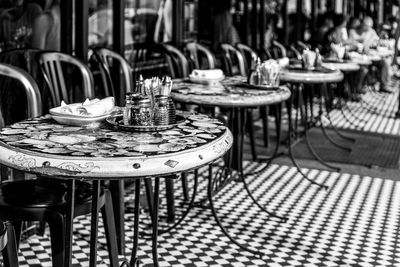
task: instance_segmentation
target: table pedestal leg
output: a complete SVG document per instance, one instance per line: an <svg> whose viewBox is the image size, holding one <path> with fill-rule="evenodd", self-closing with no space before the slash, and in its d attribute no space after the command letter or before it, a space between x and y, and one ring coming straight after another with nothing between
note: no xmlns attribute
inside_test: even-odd
<svg viewBox="0 0 400 267"><path fill-rule="evenodd" d="M212 213L217 224L228 239L242 249L253 254L261 256L260 257L260 259L263 255L264 254L257 250L252 249L245 245L241 244L234 239L228 232L224 227L218 217L216 210L214 206L213 195L213 185L212 187L213 182L213 178L209 175L208 182L208 198L209 200Z"/></svg>
<svg viewBox="0 0 400 267"><path fill-rule="evenodd" d="M97 260L97 249L98 227L98 215L99 205L100 185L100 181L98 180L94 180L93 182L92 197L91 226L90 248L90 259L89 266L92 267L96 266Z"/></svg>
<svg viewBox="0 0 400 267"><path fill-rule="evenodd" d="M158 176L156 179L155 177L154 196L154 202L152 228L152 248L153 262L155 267L159 267L158 258L158 225L159 205L159 195L160 179Z"/></svg>
<svg viewBox="0 0 400 267"><path fill-rule="evenodd" d="M134 217L133 238L133 247L132 249L130 262L129 266L131 267L138 266L139 264L137 256L138 246L139 233L140 207L140 199L141 183L141 179L136 179L135 184L135 196L134 213ZM128 264L126 263L122 263L126 265ZM123 266L125 265L121 265L121 267Z"/></svg>
<svg viewBox="0 0 400 267"><path fill-rule="evenodd" d="M231 128L233 132L234 140L232 155L233 161L232 169L237 170L241 182L242 182L246 191L248 195L251 199L261 210L265 212L269 215L277 218L285 222L288 219L269 211L262 206L256 199L253 195L246 182L245 176L249 174L244 174L243 169L243 147L245 127L246 120L245 113L245 108L235 108L231 117ZM276 152L277 152L278 146L277 144Z"/></svg>
<svg viewBox="0 0 400 267"><path fill-rule="evenodd" d="M306 118L302 118L302 120L304 127L304 134L307 146L310 152L316 160L322 164L323 165L334 170L339 171L340 169L328 163L321 158L316 152L312 146L309 140L308 131L308 123ZM308 93L312 96L309 97L310 103L309 103L312 108L313 104L313 100L314 96L313 87L308 88L310 89ZM311 115L311 125L314 125L313 114L312 112ZM322 109L321 111L322 105L320 103L320 115L322 111ZM317 120L321 120L320 116L317 116ZM307 113L307 107L305 107L306 111ZM322 100L322 95L321 97L321 102ZM301 97L301 95L298 96Z"/></svg>
<svg viewBox="0 0 400 267"><path fill-rule="evenodd" d="M65 242L64 267L68 267L72 266L72 242L73 236L72 238L73 230L73 219L75 204L75 179L71 179L67 181L67 202L69 206L67 207L66 220L65 238Z"/></svg>
<svg viewBox="0 0 400 267"><path fill-rule="evenodd" d="M330 188L326 185L315 182L312 178L311 180L306 174L304 174L297 162L293 154L292 149L292 144L291 142L293 130L292 119L292 97L290 97L286 103L288 116L288 151L289 157L299 173L303 176L302 177L311 183L320 187L323 189L327 190ZM298 107L301 111L303 108L303 102L304 104L302 97L301 92L299 92ZM305 133L307 132L307 128L306 123L304 116L301 116L302 124L304 125L304 129Z"/></svg>

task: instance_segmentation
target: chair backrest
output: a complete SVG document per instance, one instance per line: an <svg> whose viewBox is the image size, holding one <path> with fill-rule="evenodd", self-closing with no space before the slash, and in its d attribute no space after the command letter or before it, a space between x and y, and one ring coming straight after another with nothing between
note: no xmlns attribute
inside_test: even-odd
<svg viewBox="0 0 400 267"><path fill-rule="evenodd" d="M282 44L275 40L273 42L272 40L272 45L273 57L276 59L280 58L287 57L287 53L286 49Z"/></svg>
<svg viewBox="0 0 400 267"><path fill-rule="evenodd" d="M105 48L94 48L93 51L93 57L96 61L98 63L104 87L105 96L114 96L118 105L124 104L123 103L126 92L134 92L134 84L133 73L132 69L127 61L119 54L109 49ZM117 75L113 80L112 72L113 74L113 67L117 67L121 75ZM114 87L118 84L115 79L121 80L121 76L123 83L119 83L119 90Z"/></svg>
<svg viewBox="0 0 400 267"><path fill-rule="evenodd" d="M42 105L40 93L37 85L34 79L25 71L20 68L4 63L0 63L0 76L11 78L17 80L22 84L25 91L26 99L27 100L26 107L27 112L26 115L29 118L40 116L42 113ZM0 123L12 123L5 118L1 115ZM2 105L13 105L13 103L2 103ZM4 125L0 125L1 129ZM3 109L7 107L2 106Z"/></svg>
<svg viewBox="0 0 400 267"><path fill-rule="evenodd" d="M301 52L298 50L294 44L291 44L290 46L290 50L294 58L301 60L302 56Z"/></svg>
<svg viewBox="0 0 400 267"><path fill-rule="evenodd" d="M245 67L246 75L248 75L251 67L252 61L253 58L257 58L258 56L258 54L250 47L246 45L241 43L237 43L235 46L240 52L242 54L244 62Z"/></svg>
<svg viewBox="0 0 400 267"><path fill-rule="evenodd" d="M300 49L301 47L301 52L302 50L311 49L311 46L301 41L297 41L297 45Z"/></svg>
<svg viewBox="0 0 400 267"><path fill-rule="evenodd" d="M37 83L42 99L42 109L43 113L47 113L49 109L49 90L41 72L37 56L42 51L38 49L31 49L21 48L19 49L14 49L2 51L0 54L0 63L10 64L11 65L22 69L28 73ZM0 83L1 92L0 97L1 101L13 103L13 106L6 110L4 116L10 121L19 121L26 118L26 110L19 108L26 105L26 97L25 97L23 85L14 79L3 79ZM10 88L10 90L6 90L6 88Z"/></svg>
<svg viewBox="0 0 400 267"><path fill-rule="evenodd" d="M44 52L39 55L39 60L42 72L50 90L51 100L53 106L59 106L62 100L68 103L71 103L81 101L83 102L85 98L94 99L94 82L92 73L87 65L77 58L71 55L58 52ZM74 85L80 75L81 79L81 83L76 87ZM79 72L79 76L75 75Z"/></svg>
<svg viewBox="0 0 400 267"><path fill-rule="evenodd" d="M170 74L172 78L183 78L188 77L189 73L189 65L188 61L182 52L175 47L171 45L167 44L161 44L168 67Z"/></svg>
<svg viewBox="0 0 400 267"><path fill-rule="evenodd" d="M222 64L226 75L230 76L239 75L246 76L245 65L244 60L242 55L236 48L229 44L222 44L220 45L222 52Z"/></svg>
<svg viewBox="0 0 400 267"><path fill-rule="evenodd" d="M190 42L185 44L185 49L187 52L190 59L192 65L192 69L214 69L216 66L216 61L215 57L211 51L206 47L196 42Z"/></svg>

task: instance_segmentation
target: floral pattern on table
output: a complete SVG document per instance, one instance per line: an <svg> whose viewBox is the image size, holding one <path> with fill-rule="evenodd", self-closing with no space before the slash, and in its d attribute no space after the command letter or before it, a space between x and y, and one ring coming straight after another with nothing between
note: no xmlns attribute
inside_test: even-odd
<svg viewBox="0 0 400 267"><path fill-rule="evenodd" d="M58 124L48 116L23 121L2 129L0 133L0 141L10 146L36 152L64 156L89 157L98 157L102 158L113 157L141 157L149 155L160 155L184 150L196 147L212 141L222 135L226 131L226 127L218 120L201 114L184 114L187 121L169 130L145 133L117 131L103 123L100 127L78 127Z"/></svg>
<svg viewBox="0 0 400 267"><path fill-rule="evenodd" d="M254 86L247 83L246 77L240 76L234 76L232 77L227 77L223 80L219 82L205 83L197 83L193 82L188 79L178 79L174 81L172 92L172 97L175 101L188 103L201 104L220 106L256 106L272 104L284 101L290 97L290 93L289 89L283 86Z"/></svg>

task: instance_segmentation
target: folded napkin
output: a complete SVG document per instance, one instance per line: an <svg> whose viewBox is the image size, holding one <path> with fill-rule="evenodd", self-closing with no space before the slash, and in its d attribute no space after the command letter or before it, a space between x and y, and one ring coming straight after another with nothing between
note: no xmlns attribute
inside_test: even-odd
<svg viewBox="0 0 400 267"><path fill-rule="evenodd" d="M80 106L76 108L77 112L81 115L92 116L98 116L103 115L111 111L115 106L115 102L114 97L107 97L103 99L95 102Z"/></svg>
<svg viewBox="0 0 400 267"><path fill-rule="evenodd" d="M82 103L76 103L67 105L63 100L61 103L60 112L68 115L91 116L99 116L107 113L111 111L115 106L114 97L108 97L101 100L97 99L98 98L91 100L87 99Z"/></svg>
<svg viewBox="0 0 400 267"><path fill-rule="evenodd" d="M224 77L224 75L221 69L216 69L204 70L194 69L190 75L191 78L198 79L211 80L220 79Z"/></svg>
<svg viewBox="0 0 400 267"><path fill-rule="evenodd" d="M285 67L289 66L290 61L288 57L284 57L282 58L281 58L277 60L279 65L280 65L281 68L285 68Z"/></svg>

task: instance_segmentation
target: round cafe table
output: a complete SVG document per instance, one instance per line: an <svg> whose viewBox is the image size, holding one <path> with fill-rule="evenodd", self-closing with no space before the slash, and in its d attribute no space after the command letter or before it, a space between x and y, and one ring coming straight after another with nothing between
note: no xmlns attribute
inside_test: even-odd
<svg viewBox="0 0 400 267"><path fill-rule="evenodd" d="M298 106L300 110L300 115L302 123L304 127L304 135L308 147L313 156L322 164L332 169L338 170L338 168L324 161L315 151L309 142L308 133L308 129L310 126L315 124L313 103L314 99L314 91L317 87L320 91L321 100L319 102L319 114L316 118L316 120L321 122L320 125L322 125L321 117L323 113L322 100L323 97L328 98L326 88L327 84L341 82L344 78L343 72L337 69L331 69L323 67L321 68L304 69L298 66L290 66L282 70L280 74L280 78L281 82L292 84L292 92L296 91L298 95ZM303 86L308 90L306 92L308 96L303 100ZM308 113L307 102L309 102L310 117L308 119ZM298 114L296 114L296 128L297 126L297 120ZM325 130L323 135L327 136ZM327 138L331 141L333 139Z"/></svg>
<svg viewBox="0 0 400 267"><path fill-rule="evenodd" d="M106 125L72 126L58 124L48 116L23 121L2 129L0 133L0 163L22 171L66 180L68 185L67 201L69 205L67 216L65 266L72 266L72 236L74 205L75 183L76 179L94 180L90 253L90 266L96 266L97 222L98 218L97 207L100 180L123 179L135 179L135 210L133 248L129 266L136 266L137 261L139 216L139 201L141 180L151 178L155 180L152 218L153 262L158 267L157 239L158 233L158 216L159 180L174 174L188 171L208 164L221 157L228 151L232 144L232 133L221 122L205 115L184 113L182 122L168 130L149 132L130 132Z"/></svg>
<svg viewBox="0 0 400 267"><path fill-rule="evenodd" d="M237 172L240 178L248 195L257 206L262 210L272 216L280 219L286 222L286 218L277 215L268 211L263 205L259 204L247 185L243 171L243 141L245 132L246 112L247 109L262 106L277 105L280 107L276 110L281 110L281 103L291 100L291 92L286 86L271 87L250 85L246 83L246 78L241 76L235 76L233 77L226 77L222 81L209 83L204 80L204 83L192 82L188 79L184 79L174 80L171 96L176 102L180 102L186 104L192 104L211 107L219 107L229 111L229 127L233 134L233 143L230 157L226 161L227 165ZM231 236L221 223L216 212L212 198L209 196L211 210L218 225L224 234L235 244L244 250L248 251L255 254L260 254L260 252L238 242ZM220 181L214 184L226 185L230 180L234 179L234 175L227 174L223 172L225 174L213 179ZM209 188L208 194L211 195L220 190ZM278 140L280 134L280 121L277 126ZM279 139L274 153L276 154L279 143Z"/></svg>
<svg viewBox="0 0 400 267"><path fill-rule="evenodd" d="M217 83L196 83L192 82L188 79L182 79L174 81L171 95L174 100L181 103L226 108L231 110L233 126L230 127L234 134L233 157L233 167L242 173L242 151L244 131L245 111L248 108L253 108L261 106L275 105L286 101L292 96L290 91L286 86L274 87L268 87L248 85L245 78L241 76L228 77Z"/></svg>

